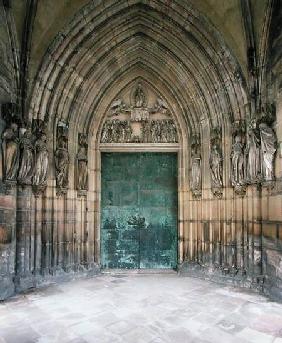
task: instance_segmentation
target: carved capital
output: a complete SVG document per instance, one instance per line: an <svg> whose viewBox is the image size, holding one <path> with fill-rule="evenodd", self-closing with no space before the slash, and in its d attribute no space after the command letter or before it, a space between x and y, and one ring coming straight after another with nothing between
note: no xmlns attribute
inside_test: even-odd
<svg viewBox="0 0 282 343"><path fill-rule="evenodd" d="M212 187L212 192L215 198L221 199L223 195L223 188L221 187Z"/></svg>
<svg viewBox="0 0 282 343"><path fill-rule="evenodd" d="M246 186L244 185L235 185L234 188L235 194L239 196L240 197L244 197L246 193Z"/></svg>

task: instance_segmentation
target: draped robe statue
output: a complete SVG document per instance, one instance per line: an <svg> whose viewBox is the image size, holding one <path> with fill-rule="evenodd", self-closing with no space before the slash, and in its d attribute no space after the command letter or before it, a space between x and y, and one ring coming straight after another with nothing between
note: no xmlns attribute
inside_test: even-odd
<svg viewBox="0 0 282 343"><path fill-rule="evenodd" d="M88 189L88 168L87 147L87 142L85 137L81 135L79 145L79 150L77 156L77 189L83 191L89 190Z"/></svg>
<svg viewBox="0 0 282 343"><path fill-rule="evenodd" d="M56 177L57 187L61 190L66 189L68 186L68 176L69 158L69 154L66 146L66 142L64 137L61 138L59 145L59 149L58 147L55 153L55 163Z"/></svg>
<svg viewBox="0 0 282 343"><path fill-rule="evenodd" d="M274 156L276 151L276 137L274 131L265 123L261 123L259 126L261 142L261 160L262 174L265 181L270 181L274 179L274 174L273 170L274 168L273 164L274 160Z"/></svg>
<svg viewBox="0 0 282 343"><path fill-rule="evenodd" d="M46 142L47 140L46 136L43 132L35 143L35 149L36 153L35 164L33 179L33 185L39 187L45 187L47 184L48 171L49 163L49 155Z"/></svg>
<svg viewBox="0 0 282 343"><path fill-rule="evenodd" d="M213 144L212 147L210 157L210 165L211 173L212 187L215 188L221 188L223 187L222 174L222 164L223 160L222 155L217 144Z"/></svg>
<svg viewBox="0 0 282 343"><path fill-rule="evenodd" d="M35 157L34 155L33 136L30 128L27 128L20 141L21 151L21 158L19 172L18 176L18 180L21 184L25 184L28 185L32 184L32 179L34 171L34 163Z"/></svg>
<svg viewBox="0 0 282 343"><path fill-rule="evenodd" d="M260 170L260 148L259 139L256 132L255 128L251 127L249 127L247 135L247 150L246 148L247 156L247 179L249 183L252 183L258 181Z"/></svg>
<svg viewBox="0 0 282 343"><path fill-rule="evenodd" d="M191 189L194 196L200 196L201 192L201 162L200 145L196 144L195 143L192 147L191 157L192 157L191 179Z"/></svg>
<svg viewBox="0 0 282 343"><path fill-rule="evenodd" d="M18 127L16 123L13 123L3 132L2 136L3 142L2 146L3 152L3 161L4 177L5 181L16 181L18 172L19 164L19 156Z"/></svg>
<svg viewBox="0 0 282 343"><path fill-rule="evenodd" d="M233 144L231 154L231 182L233 186L240 186L244 184L244 156L243 145L241 141L241 136L236 134L235 138L235 142Z"/></svg>
<svg viewBox="0 0 282 343"><path fill-rule="evenodd" d="M143 90L140 84L138 84L137 89L136 89L134 94L135 106L138 108L145 106L146 98Z"/></svg>

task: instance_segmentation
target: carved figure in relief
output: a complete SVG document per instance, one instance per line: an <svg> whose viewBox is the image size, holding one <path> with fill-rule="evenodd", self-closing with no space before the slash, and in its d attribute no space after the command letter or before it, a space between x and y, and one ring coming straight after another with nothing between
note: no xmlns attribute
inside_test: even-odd
<svg viewBox="0 0 282 343"><path fill-rule="evenodd" d="M105 143L109 142L109 121L106 121L104 124L103 129L101 135L101 143Z"/></svg>
<svg viewBox="0 0 282 343"><path fill-rule="evenodd" d="M159 131L158 122L154 120L152 120L151 123L151 138L153 143L155 143L159 142Z"/></svg>
<svg viewBox="0 0 282 343"><path fill-rule="evenodd" d="M16 181L18 172L19 164L19 148L18 129L18 125L15 123L11 123L5 130L2 135L3 145L2 143L3 155L3 161L4 177L5 181Z"/></svg>
<svg viewBox="0 0 282 343"><path fill-rule="evenodd" d="M174 143L176 143L178 141L177 136L177 131L176 126L173 120L166 120L167 130L167 142Z"/></svg>
<svg viewBox="0 0 282 343"><path fill-rule="evenodd" d="M140 122L149 120L149 110L146 108L133 108L131 111L131 121L134 122Z"/></svg>
<svg viewBox="0 0 282 343"><path fill-rule="evenodd" d="M79 138L79 148L77 156L77 161L78 165L77 166L77 189L80 190L88 190L88 166L87 149L88 145L87 144L87 139L86 135L80 133Z"/></svg>
<svg viewBox="0 0 282 343"><path fill-rule="evenodd" d="M33 185L36 186L46 186L47 182L48 173L49 159L49 155L47 147L47 138L45 133L42 133L39 137L35 143L35 164L33 180Z"/></svg>
<svg viewBox="0 0 282 343"><path fill-rule="evenodd" d="M116 116L120 114L121 112L126 110L126 106L123 102L122 99L117 99L113 101L110 108L110 116Z"/></svg>
<svg viewBox="0 0 282 343"><path fill-rule="evenodd" d="M20 140L21 154L20 168L19 169L18 180L21 184L25 184L28 185L32 184L32 180L34 172L35 155L34 146L34 138L30 127L28 126L24 131L23 135Z"/></svg>
<svg viewBox="0 0 282 343"><path fill-rule="evenodd" d="M119 142L121 130L120 131L120 127L119 123L121 123L117 120L113 120L112 123L112 129L111 127L112 134L111 141L113 142L117 142L115 143Z"/></svg>
<svg viewBox="0 0 282 343"><path fill-rule="evenodd" d="M149 143L151 140L151 125L150 121L146 121L142 122L142 141L145 143Z"/></svg>
<svg viewBox="0 0 282 343"><path fill-rule="evenodd" d="M247 134L247 150L246 148L247 156L247 181L250 183L257 182L259 178L260 168L260 148L259 139L256 132L255 123L253 123L249 126Z"/></svg>
<svg viewBox="0 0 282 343"><path fill-rule="evenodd" d="M108 134L107 139L106 143L107 142L111 143L113 140L113 123L111 121L107 121L107 130Z"/></svg>
<svg viewBox="0 0 282 343"><path fill-rule="evenodd" d="M128 121L126 121L125 130L125 142L127 142L127 143L131 142L132 138L132 129Z"/></svg>
<svg viewBox="0 0 282 343"><path fill-rule="evenodd" d="M270 181L274 179L273 167L274 157L276 150L276 137L274 132L271 127L270 127L265 123L261 123L259 126L261 142L261 159L262 171L263 177L265 181Z"/></svg>
<svg viewBox="0 0 282 343"><path fill-rule="evenodd" d="M146 102L146 98L144 92L140 83L139 83L134 93L134 95L135 107L140 108L145 106Z"/></svg>
<svg viewBox="0 0 282 343"><path fill-rule="evenodd" d="M160 128L161 137L160 142L165 143L169 142L169 126L167 122L167 120L163 120L159 122Z"/></svg>
<svg viewBox="0 0 282 343"><path fill-rule="evenodd" d="M241 135L238 133L235 137L231 153L231 182L233 186L243 185L244 183L244 152Z"/></svg>
<svg viewBox="0 0 282 343"><path fill-rule="evenodd" d="M168 114L168 106L166 102L162 99L161 98L157 98L154 110L154 112L159 112L163 114Z"/></svg>
<svg viewBox="0 0 282 343"><path fill-rule="evenodd" d="M213 144L211 148L210 161L211 175L212 183L212 187L215 188L222 188L223 184L222 179L222 166L223 160L221 152L217 144Z"/></svg>
<svg viewBox="0 0 282 343"><path fill-rule="evenodd" d="M116 119L117 120L110 121L106 121L104 125L101 137L101 142L104 143L122 143L131 142L132 136L132 129L130 125L129 121L125 120L124 121L120 121Z"/></svg>
<svg viewBox="0 0 282 343"><path fill-rule="evenodd" d="M113 101L108 114L108 118L103 125L100 142L103 143L127 143L131 142L138 143L142 142L163 143L174 143L178 142L177 131L176 126L170 115L167 103L161 98L157 98L153 107L147 107L147 98L141 83L138 83L136 87L131 94L131 105L127 105L123 100L119 98ZM158 118L150 115L160 114ZM117 116L115 118L109 119L114 116ZM133 131L136 134L133 136ZM170 119L165 119L167 117Z"/></svg>

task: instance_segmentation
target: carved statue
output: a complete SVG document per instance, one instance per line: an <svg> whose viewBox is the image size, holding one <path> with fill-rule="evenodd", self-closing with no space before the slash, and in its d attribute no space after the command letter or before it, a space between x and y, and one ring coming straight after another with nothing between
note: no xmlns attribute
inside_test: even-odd
<svg viewBox="0 0 282 343"><path fill-rule="evenodd" d="M58 147L55 152L55 166L56 176L57 186L59 190L59 192L63 192L64 194L64 190L68 187L68 176L69 158L69 154L67 148L67 142L66 137L60 137L59 140Z"/></svg>
<svg viewBox="0 0 282 343"><path fill-rule="evenodd" d="M149 143L151 140L151 125L150 121L146 121L142 122L142 141L145 143Z"/></svg>
<svg viewBox="0 0 282 343"><path fill-rule="evenodd" d="M108 122L107 120L104 124L101 135L101 143L107 143L108 141L108 131L109 127Z"/></svg>
<svg viewBox="0 0 282 343"><path fill-rule="evenodd" d="M217 144L213 144L211 148L210 161L211 176L212 184L212 188L222 188L223 184L222 177L222 166L223 160L221 152L219 147Z"/></svg>
<svg viewBox="0 0 282 343"><path fill-rule="evenodd" d="M247 134L247 146L246 150L247 156L247 180L249 183L253 183L257 182L259 178L260 168L260 151L259 138L258 138L254 122L249 126Z"/></svg>
<svg viewBox="0 0 282 343"><path fill-rule="evenodd" d="M3 165L4 177L5 181L16 181L18 172L19 164L19 148L18 129L18 125L12 122L5 130L2 135L3 145L2 143L3 155Z"/></svg>
<svg viewBox="0 0 282 343"><path fill-rule="evenodd" d="M156 103L154 108L154 112L159 112L163 114L168 114L168 106L166 102L161 98L157 98Z"/></svg>
<svg viewBox="0 0 282 343"><path fill-rule="evenodd" d="M117 99L113 101L110 108L110 116L116 116L120 114L122 112L127 110L127 108L125 104L123 103L122 99Z"/></svg>
<svg viewBox="0 0 282 343"><path fill-rule="evenodd" d="M78 162L78 189L81 190L85 191L88 190L88 171L87 160L85 159L79 159Z"/></svg>
<svg viewBox="0 0 282 343"><path fill-rule="evenodd" d="M161 142L166 143L170 142L171 137L170 136L170 121L168 120L162 120L160 124L161 124L161 133L162 135Z"/></svg>
<svg viewBox="0 0 282 343"><path fill-rule="evenodd" d="M112 137L111 141L116 143L119 142L120 134L120 130L119 121L117 120L113 120L112 123L111 132L112 130Z"/></svg>
<svg viewBox="0 0 282 343"><path fill-rule="evenodd" d="M151 122L151 140L153 143L157 142L158 138L157 137L155 128L156 124L156 123L153 119Z"/></svg>
<svg viewBox="0 0 282 343"><path fill-rule="evenodd" d="M192 163L191 170L191 189L194 196L195 197L199 197L201 194L201 158L200 145L199 138L195 136L193 139L191 146L191 165Z"/></svg>
<svg viewBox="0 0 282 343"><path fill-rule="evenodd" d="M233 186L240 186L244 184L244 152L241 134L237 133L234 139L234 142L232 146L231 157L231 182Z"/></svg>
<svg viewBox="0 0 282 343"><path fill-rule="evenodd" d="M47 183L48 172L49 162L49 155L46 142L47 138L45 133L42 133L39 137L35 143L35 165L33 179L33 185L37 187L42 188L46 187Z"/></svg>
<svg viewBox="0 0 282 343"><path fill-rule="evenodd" d="M132 135L132 129L128 121L124 122L126 123L125 126L125 142L129 143L130 141L131 143Z"/></svg>
<svg viewBox="0 0 282 343"><path fill-rule="evenodd" d="M146 102L146 98L144 92L140 83L139 83L134 93L134 97L135 107L139 108L144 107Z"/></svg>
<svg viewBox="0 0 282 343"><path fill-rule="evenodd" d="M101 143L122 143L131 142L132 130L132 129L128 120L121 121L120 121L116 119L111 121L106 121L103 128L101 136Z"/></svg>
<svg viewBox="0 0 282 343"><path fill-rule="evenodd" d="M34 146L33 135L31 131L31 128L28 126L23 134L23 135L20 140L21 154L20 169L19 167L18 181L22 184L31 185L34 171L34 164L35 160L34 151Z"/></svg>
<svg viewBox="0 0 282 343"><path fill-rule="evenodd" d="M83 134L79 134L79 148L77 156L77 189L81 191L85 191L88 190L88 164L87 151L88 147L87 140L87 136Z"/></svg>
<svg viewBox="0 0 282 343"><path fill-rule="evenodd" d="M167 120L168 130L169 134L168 132L168 142L173 143L174 143L178 142L177 131L177 129L174 121L172 120Z"/></svg>
<svg viewBox="0 0 282 343"><path fill-rule="evenodd" d="M265 123L261 123L259 126L261 142L261 160L262 174L265 181L270 181L274 179L273 166L274 157L276 150L276 137L274 132L271 127L270 127Z"/></svg>
<svg viewBox="0 0 282 343"><path fill-rule="evenodd" d="M152 126L151 130L152 134L152 142L155 143L159 143L163 142L163 137L162 124L160 120L153 120L152 122Z"/></svg>

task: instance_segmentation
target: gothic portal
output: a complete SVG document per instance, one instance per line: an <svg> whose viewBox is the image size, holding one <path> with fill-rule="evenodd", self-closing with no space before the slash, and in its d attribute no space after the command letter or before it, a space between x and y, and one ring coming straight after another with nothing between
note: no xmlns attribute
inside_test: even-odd
<svg viewBox="0 0 282 343"><path fill-rule="evenodd" d="M282 299L282 94L281 1L275 0L217 0L106 0L102 1L74 0L22 1L0 0L0 101L1 105L0 262L0 300L32 287L59 280L99 274L103 269L176 269L180 274L193 275L262 291L276 299Z"/></svg>

